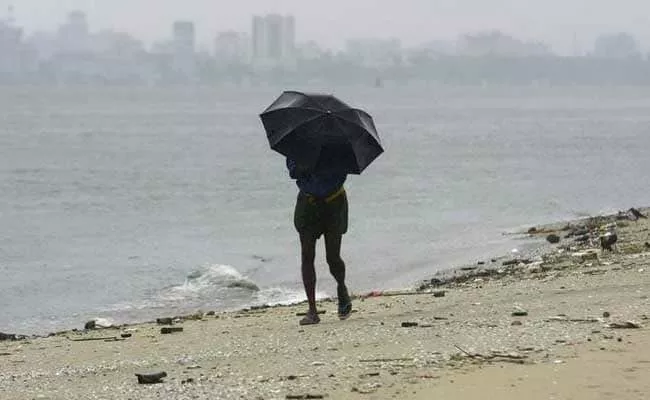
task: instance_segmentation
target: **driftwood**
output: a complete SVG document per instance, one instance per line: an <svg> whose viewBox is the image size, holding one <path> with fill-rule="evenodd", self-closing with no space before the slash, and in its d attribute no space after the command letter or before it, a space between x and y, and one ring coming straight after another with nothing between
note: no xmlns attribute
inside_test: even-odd
<svg viewBox="0 0 650 400"><path fill-rule="evenodd" d="M614 329L637 329L641 328L641 325L635 322L631 321L625 321L627 322L619 323L612 323L608 324L608 327Z"/></svg>
<svg viewBox="0 0 650 400"><path fill-rule="evenodd" d="M378 358L374 359L363 359L358 361L363 362L365 363L368 362L388 362L407 361L412 361L415 359L411 358Z"/></svg>
<svg viewBox="0 0 650 400"><path fill-rule="evenodd" d="M489 355L485 355L478 353L470 353L463 349L457 345L453 346L470 358L479 360L483 361L506 362L514 363L519 364L524 364L527 357L524 355L512 354L494 353Z"/></svg>
<svg viewBox="0 0 650 400"><path fill-rule="evenodd" d="M125 339L123 339L115 337L106 337L86 338L78 338L74 339L68 337L67 339L71 341L79 342L92 341L104 341L108 342L115 341L121 341Z"/></svg>
<svg viewBox="0 0 650 400"><path fill-rule="evenodd" d="M410 290L408 291L373 291L359 296L360 298L383 297L391 297L408 296L429 295L433 295L434 291L427 290L421 291L414 291Z"/></svg>
<svg viewBox="0 0 650 400"><path fill-rule="evenodd" d="M596 318L570 318L562 316L554 316L556 317L551 317L545 320L545 322L568 322L589 323L595 323L600 322L600 320Z"/></svg>

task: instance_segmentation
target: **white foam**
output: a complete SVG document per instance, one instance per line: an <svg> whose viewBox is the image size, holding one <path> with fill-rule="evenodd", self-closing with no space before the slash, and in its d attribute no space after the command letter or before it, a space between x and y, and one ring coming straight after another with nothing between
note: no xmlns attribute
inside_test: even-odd
<svg viewBox="0 0 650 400"><path fill-rule="evenodd" d="M290 305L300 303L306 300L306 296L303 289L291 289L276 287L263 289L257 293L256 292L257 304L264 304L272 306L281 305ZM321 299L329 297L328 293L322 292L316 292L316 298Z"/></svg>
<svg viewBox="0 0 650 400"><path fill-rule="evenodd" d="M209 265L193 271L189 274L183 284L171 287L163 291L163 297L167 300L182 300L186 298L197 298L214 295L216 291L227 289L238 290L247 290L252 292L259 291L259 287L254 282L243 275L233 267L228 265L214 264L216 265Z"/></svg>

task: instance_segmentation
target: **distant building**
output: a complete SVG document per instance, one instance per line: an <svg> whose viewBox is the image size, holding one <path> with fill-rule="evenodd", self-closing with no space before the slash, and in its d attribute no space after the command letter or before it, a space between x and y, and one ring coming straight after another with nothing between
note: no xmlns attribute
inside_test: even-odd
<svg viewBox="0 0 650 400"><path fill-rule="evenodd" d="M195 52L196 39L195 41L195 27L193 22L187 21L176 21L173 25L173 31L172 40L174 48L174 52L178 55L193 55Z"/></svg>
<svg viewBox="0 0 650 400"><path fill-rule="evenodd" d="M485 56L520 57L545 56L552 54L549 48L546 44L539 42L525 42L513 37L498 31L492 31L490 32L484 32L473 35L465 35L461 37L457 44L457 51L459 55L480 57Z"/></svg>
<svg viewBox="0 0 650 400"><path fill-rule="evenodd" d="M622 33L608 34L601 35L597 38L594 44L594 50L591 56L600 58L621 59L641 57L641 52L639 44L636 38L629 34L620 32Z"/></svg>
<svg viewBox="0 0 650 400"><path fill-rule="evenodd" d="M327 53L317 42L313 41L307 41L296 46L296 56L298 59L310 61L317 60L323 57Z"/></svg>
<svg viewBox="0 0 650 400"><path fill-rule="evenodd" d="M351 39L346 42L346 48L345 52L347 57L354 62L365 67L387 67L397 65L402 62L403 54L401 40L393 38L394 39Z"/></svg>
<svg viewBox="0 0 650 400"><path fill-rule="evenodd" d="M22 29L14 26L12 19L8 18L9 19L0 19L0 51L4 54L7 52L12 52L17 50L21 45L23 34Z"/></svg>
<svg viewBox="0 0 650 400"><path fill-rule="evenodd" d="M232 31L227 31L225 32L220 32L216 37L214 43L214 56L217 62L223 64L247 64L250 60L250 39L248 35L244 33Z"/></svg>
<svg viewBox="0 0 650 400"><path fill-rule="evenodd" d="M172 51L172 70L178 79L185 81L195 79L197 72L196 53L195 49L196 45L196 36L194 23L189 21L176 21L173 25L173 29L171 45Z"/></svg>
<svg viewBox="0 0 650 400"><path fill-rule="evenodd" d="M95 53L104 57L114 58L126 60L134 59L140 56L144 53L144 46L142 42L136 39L127 33L104 30L93 35L92 46Z"/></svg>
<svg viewBox="0 0 650 400"><path fill-rule="evenodd" d="M35 53L24 41L22 28L15 26L13 16L13 10L10 6L8 18L0 18L0 81L18 81L35 71L37 64L37 58Z"/></svg>
<svg viewBox="0 0 650 400"><path fill-rule="evenodd" d="M67 19L59 28L57 34L57 52L67 54L84 54L92 51L91 46L91 40L87 21L86 14L80 11L74 11L68 14Z"/></svg>
<svg viewBox="0 0 650 400"><path fill-rule="evenodd" d="M295 18L292 16L283 16L276 14L271 14L264 16L254 16L252 23L252 59L255 64L259 66L266 66L289 65L295 61Z"/></svg>

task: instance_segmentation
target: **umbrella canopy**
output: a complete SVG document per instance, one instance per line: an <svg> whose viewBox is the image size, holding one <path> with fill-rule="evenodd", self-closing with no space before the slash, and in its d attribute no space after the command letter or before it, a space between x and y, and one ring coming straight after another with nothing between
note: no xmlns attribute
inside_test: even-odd
<svg viewBox="0 0 650 400"><path fill-rule="evenodd" d="M365 111L353 108L332 95L303 93L294 91L285 91L260 115L271 148L303 165L316 169L333 169L348 173L359 174L384 151L372 118Z"/></svg>

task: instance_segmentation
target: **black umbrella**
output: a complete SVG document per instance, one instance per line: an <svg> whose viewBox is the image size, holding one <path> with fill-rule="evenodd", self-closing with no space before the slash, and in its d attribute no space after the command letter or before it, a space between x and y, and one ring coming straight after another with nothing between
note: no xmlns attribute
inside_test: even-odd
<svg viewBox="0 0 650 400"><path fill-rule="evenodd" d="M353 108L332 95L318 94L309 94L293 91L284 91L260 116L272 149L312 169L334 169L353 174L359 174L375 159L384 152L372 118L364 111Z"/></svg>

